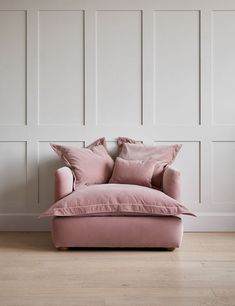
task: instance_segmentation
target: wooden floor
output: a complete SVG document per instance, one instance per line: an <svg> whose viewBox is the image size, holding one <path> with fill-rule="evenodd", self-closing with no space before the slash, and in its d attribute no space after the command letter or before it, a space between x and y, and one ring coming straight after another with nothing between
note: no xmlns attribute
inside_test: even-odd
<svg viewBox="0 0 235 306"><path fill-rule="evenodd" d="M153 305L166 306L188 306L235 305L235 233L211 233L185 234L181 248L172 252L149 250L81 250L57 251L52 247L48 233L2 233L0 235L0 306L68 306L72 305L77 306L99 305L116 306L149 306Z"/></svg>

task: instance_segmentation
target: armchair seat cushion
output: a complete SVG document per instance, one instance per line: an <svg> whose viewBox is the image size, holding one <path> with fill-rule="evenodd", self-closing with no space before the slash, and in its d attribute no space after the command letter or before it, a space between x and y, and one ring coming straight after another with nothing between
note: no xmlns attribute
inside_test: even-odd
<svg viewBox="0 0 235 306"><path fill-rule="evenodd" d="M69 195L58 201L42 214L42 216L88 216L92 215L97 216L135 215L167 216L176 216L182 214L189 215L193 215L189 210L177 201L158 190L142 186L123 184L96 184L98 185L85 186L76 190Z"/></svg>

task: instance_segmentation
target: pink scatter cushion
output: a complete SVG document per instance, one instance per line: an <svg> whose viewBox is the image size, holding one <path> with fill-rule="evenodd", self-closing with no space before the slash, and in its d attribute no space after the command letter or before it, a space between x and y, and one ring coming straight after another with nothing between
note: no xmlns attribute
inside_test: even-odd
<svg viewBox="0 0 235 306"><path fill-rule="evenodd" d="M155 160L155 169L153 173L152 181L152 185L157 188L161 190L162 188L162 183L164 168L168 165L172 163L175 159L182 145L178 144L170 145L152 146L148 146L138 143L135 144L131 143L123 143L119 157L128 160L142 160L151 159Z"/></svg>
<svg viewBox="0 0 235 306"><path fill-rule="evenodd" d="M89 215L100 216L138 215L163 216L177 216L181 214L190 215L195 215L177 201L158 190L142 186L125 184L102 184L98 185L93 185L81 187L69 195L60 200L53 205L45 212L40 217L53 216L91 216Z"/></svg>
<svg viewBox="0 0 235 306"><path fill-rule="evenodd" d="M111 177L113 168L114 162L108 153L106 147L105 138L100 138L86 148L81 148L66 146L55 144L51 144L52 148L65 163L66 165L70 167L73 173L75 180L75 184L74 189L86 185L107 183Z"/></svg>
<svg viewBox="0 0 235 306"><path fill-rule="evenodd" d="M112 176L109 182L110 183L129 184L140 185L148 187L151 187L151 181L153 173L155 166L155 161L150 159L146 160L125 160L119 157L117 157L115 163Z"/></svg>

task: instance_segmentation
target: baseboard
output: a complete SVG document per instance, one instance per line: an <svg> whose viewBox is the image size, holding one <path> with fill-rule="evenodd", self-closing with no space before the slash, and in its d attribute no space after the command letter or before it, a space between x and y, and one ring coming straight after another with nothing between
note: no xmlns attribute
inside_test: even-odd
<svg viewBox="0 0 235 306"><path fill-rule="evenodd" d="M186 232L203 232L207 231L212 232L234 232L235 230L235 213L196 213L197 217L196 218L185 216L183 216L184 228Z"/></svg>
<svg viewBox="0 0 235 306"><path fill-rule="evenodd" d="M31 214L0 214L0 231L48 231L50 230L51 218L38 218L39 214L33 213L29 213Z"/></svg>
<svg viewBox="0 0 235 306"><path fill-rule="evenodd" d="M196 218L188 216L183 217L184 224L184 228L186 232L202 232L206 231L217 232L235 232L235 213L198 213ZM51 218L43 218L39 219L38 214L33 213L29 214L0 214L0 231L50 231Z"/></svg>

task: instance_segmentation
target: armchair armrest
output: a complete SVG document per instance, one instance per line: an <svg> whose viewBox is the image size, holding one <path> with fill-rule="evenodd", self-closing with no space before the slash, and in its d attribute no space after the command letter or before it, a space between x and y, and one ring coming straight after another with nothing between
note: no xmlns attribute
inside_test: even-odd
<svg viewBox="0 0 235 306"><path fill-rule="evenodd" d="M62 167L58 169L57 169L55 173L55 188L54 193L55 201L57 201L71 193L72 193L73 189L73 174L69 167Z"/></svg>
<svg viewBox="0 0 235 306"><path fill-rule="evenodd" d="M181 197L181 193L180 176L180 172L177 170L168 166L167 168L166 166L163 176L163 191L164 193L178 201L180 201Z"/></svg>

